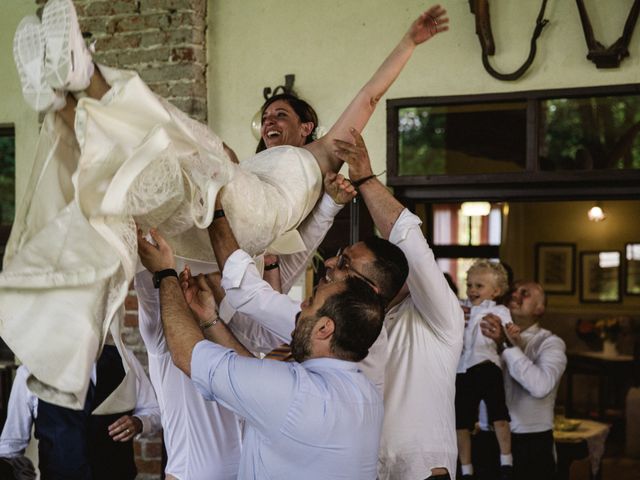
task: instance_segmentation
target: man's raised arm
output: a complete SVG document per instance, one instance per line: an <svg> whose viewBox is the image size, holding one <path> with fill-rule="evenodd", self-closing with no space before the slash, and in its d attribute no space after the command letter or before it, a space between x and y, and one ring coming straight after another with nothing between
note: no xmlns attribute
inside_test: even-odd
<svg viewBox="0 0 640 480"><path fill-rule="evenodd" d="M457 299L449 287L420 228L420 219L405 208L377 178L373 173L368 153L362 137L356 130L352 129L353 143L335 140L335 155L349 165L349 175L353 185L357 187L377 227L383 236L403 250L410 267L407 281L413 302L421 312L429 312L429 326L449 342L458 341L461 336L464 323L462 313Z"/></svg>
<svg viewBox="0 0 640 480"><path fill-rule="evenodd" d="M385 239L389 239L393 226L400 215L405 208L378 179L373 173L370 161L363 138L353 127L351 133L355 140L354 144L338 140L334 141L336 157L349 164L349 176L352 183L358 190L365 202L375 224Z"/></svg>
<svg viewBox="0 0 640 480"><path fill-rule="evenodd" d="M160 295L161 315L164 332L171 356L175 365L190 377L191 371L191 360L193 349L198 342L204 340L204 336L199 327L186 302L177 276L166 276L160 282ZM175 260L171 248L155 229L151 229L149 233L157 245L152 244L143 237L142 231L138 229L138 252L144 266L151 272L159 272L165 270L175 270Z"/></svg>

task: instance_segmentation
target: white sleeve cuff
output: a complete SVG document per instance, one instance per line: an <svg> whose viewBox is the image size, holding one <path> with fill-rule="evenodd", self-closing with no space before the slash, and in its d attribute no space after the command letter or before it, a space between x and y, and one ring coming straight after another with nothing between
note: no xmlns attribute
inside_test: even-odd
<svg viewBox="0 0 640 480"><path fill-rule="evenodd" d="M509 348L504 349L502 355L503 359L507 362L507 364L514 362L521 358L525 356L524 352L517 346L514 346Z"/></svg>
<svg viewBox="0 0 640 480"><path fill-rule="evenodd" d="M139 436L144 436L149 433L152 429L152 427L151 423L149 419L146 415L132 415L137 418L141 421L142 425L142 431L138 434L137 438Z"/></svg>
<svg viewBox="0 0 640 480"><path fill-rule="evenodd" d="M220 303L218 307L218 316L225 324L229 324L236 312L236 310L230 303L225 296Z"/></svg>
<svg viewBox="0 0 640 480"><path fill-rule="evenodd" d="M248 266L252 264L256 265L250 255L246 252L240 249L238 249L231 254L226 261L222 275L221 285L226 291L230 288L238 288L242 281Z"/></svg>
<svg viewBox="0 0 640 480"><path fill-rule="evenodd" d="M334 201L328 193L324 193L317 207L319 211L323 214L331 217L335 217L341 210L344 206L344 204L339 204Z"/></svg>

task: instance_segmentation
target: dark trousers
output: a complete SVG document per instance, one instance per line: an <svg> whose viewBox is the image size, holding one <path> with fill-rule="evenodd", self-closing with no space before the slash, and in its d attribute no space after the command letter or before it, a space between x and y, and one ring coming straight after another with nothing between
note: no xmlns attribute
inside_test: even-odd
<svg viewBox="0 0 640 480"><path fill-rule="evenodd" d="M500 454L499 445L496 438L495 432L491 431L484 431L480 430L472 436L472 463L474 467L474 476L475 480L495 480L499 478L500 470Z"/></svg>
<svg viewBox="0 0 640 480"><path fill-rule="evenodd" d="M511 433L514 480L552 480L555 474L554 445L552 431L522 434ZM491 431L481 431L472 436L472 459L476 480L494 480L499 477L500 464L499 460L500 452L495 433Z"/></svg>
<svg viewBox="0 0 640 480"><path fill-rule="evenodd" d="M51 404L42 400L38 401L38 413L35 423L35 434L39 441L39 467L42 480L93 480L112 479L125 480L134 479L136 475L132 442L114 442L108 434L107 427L127 412L109 415L91 415L92 411L98 406L111 394L124 378L125 373L116 347L106 345L96 365L97 375L97 385L91 384L87 396L83 410L77 411Z"/></svg>
<svg viewBox="0 0 640 480"><path fill-rule="evenodd" d="M550 431L531 433L512 433L512 450L514 465L514 478L517 480L527 480L552 479L555 474L555 466L553 433Z"/></svg>
<svg viewBox="0 0 640 480"><path fill-rule="evenodd" d="M448 473L446 474L436 475L432 475L426 478L425 480L451 480L451 478L449 474Z"/></svg>

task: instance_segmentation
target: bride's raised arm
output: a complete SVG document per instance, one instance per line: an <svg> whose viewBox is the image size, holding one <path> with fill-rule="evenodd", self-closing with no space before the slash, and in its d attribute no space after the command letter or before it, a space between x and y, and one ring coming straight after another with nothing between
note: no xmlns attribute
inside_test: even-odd
<svg viewBox="0 0 640 480"><path fill-rule="evenodd" d="M323 174L330 170L338 172L342 162L333 156L333 139L353 141L348 129L355 128L359 133L364 128L374 111L378 102L398 76L410 58L416 46L425 42L437 34L448 30L448 24L449 20L446 16L446 10L436 4L420 15L411 25L400 41L365 85L361 89L326 135L318 140L303 147L310 150L318 161Z"/></svg>

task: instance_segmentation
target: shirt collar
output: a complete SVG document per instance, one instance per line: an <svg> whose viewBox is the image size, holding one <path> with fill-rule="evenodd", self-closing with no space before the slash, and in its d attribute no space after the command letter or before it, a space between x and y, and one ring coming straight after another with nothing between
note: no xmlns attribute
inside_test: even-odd
<svg viewBox="0 0 640 480"><path fill-rule="evenodd" d="M523 331L521 332L520 336L522 340L526 343L537 334L540 330L540 328L539 323L535 323Z"/></svg>
<svg viewBox="0 0 640 480"><path fill-rule="evenodd" d="M347 370L358 371L358 364L355 362L348 361L335 358L323 357L306 360L300 364L305 367L312 370L318 368L330 368L334 369Z"/></svg>

